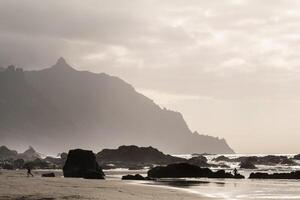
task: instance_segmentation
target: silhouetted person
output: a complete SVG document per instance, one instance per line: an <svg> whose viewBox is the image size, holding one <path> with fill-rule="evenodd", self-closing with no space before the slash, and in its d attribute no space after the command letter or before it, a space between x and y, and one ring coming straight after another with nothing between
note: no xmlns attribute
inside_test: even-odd
<svg viewBox="0 0 300 200"><path fill-rule="evenodd" d="M237 169L235 167L233 171L234 175L235 177L237 174Z"/></svg>
<svg viewBox="0 0 300 200"><path fill-rule="evenodd" d="M35 176L31 173L31 169L28 165L27 170L27 177L32 176L32 177Z"/></svg>

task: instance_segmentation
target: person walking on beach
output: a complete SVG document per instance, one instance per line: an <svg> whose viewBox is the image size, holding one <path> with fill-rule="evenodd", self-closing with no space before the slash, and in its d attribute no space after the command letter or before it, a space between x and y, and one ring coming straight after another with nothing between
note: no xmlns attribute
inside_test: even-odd
<svg viewBox="0 0 300 200"><path fill-rule="evenodd" d="M35 176L31 173L31 169L28 165L27 170L27 177L32 176L32 177Z"/></svg>

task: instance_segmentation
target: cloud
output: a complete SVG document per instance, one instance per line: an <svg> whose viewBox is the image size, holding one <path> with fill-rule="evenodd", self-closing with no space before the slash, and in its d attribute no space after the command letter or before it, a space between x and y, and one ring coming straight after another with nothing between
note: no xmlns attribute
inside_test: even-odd
<svg viewBox="0 0 300 200"><path fill-rule="evenodd" d="M214 0L205 1L193 0L109 0L67 0L63 1L47 0L40 1L32 0L0 0L0 67L12 64L28 69L44 68L53 64L58 57L63 56L78 69L109 73L120 77L131 83L138 88L143 88L143 92L154 97L161 105L166 103L180 105L175 108L184 112L193 123L193 127L202 128L197 122L196 109L187 108L185 104L192 102L192 106L205 109L215 112L217 108L221 113L217 113L225 118L228 114L228 102L242 102L240 107L231 109L243 110L249 100L261 102L265 100L296 101L300 100L300 73L299 57L300 47L300 35L299 16L300 2L295 0L230 0L226 1ZM247 119L247 114L237 115L233 119ZM231 138L225 126L224 131L218 130L226 137ZM218 106L212 101L206 101L201 98L217 99ZM265 116L272 116L269 109ZM222 119L218 119L216 123L221 123ZM201 107L202 103L208 107ZM207 120L203 115L202 120ZM211 125L211 131L215 126Z"/></svg>

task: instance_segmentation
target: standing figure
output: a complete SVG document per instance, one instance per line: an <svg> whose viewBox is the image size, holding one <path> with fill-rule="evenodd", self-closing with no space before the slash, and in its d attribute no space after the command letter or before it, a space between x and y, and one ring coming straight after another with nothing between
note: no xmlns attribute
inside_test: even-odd
<svg viewBox="0 0 300 200"><path fill-rule="evenodd" d="M235 177L237 174L237 169L235 167L233 171L234 175Z"/></svg>
<svg viewBox="0 0 300 200"><path fill-rule="evenodd" d="M27 170L27 177L32 176L32 177L35 176L31 173L31 169L28 165Z"/></svg>

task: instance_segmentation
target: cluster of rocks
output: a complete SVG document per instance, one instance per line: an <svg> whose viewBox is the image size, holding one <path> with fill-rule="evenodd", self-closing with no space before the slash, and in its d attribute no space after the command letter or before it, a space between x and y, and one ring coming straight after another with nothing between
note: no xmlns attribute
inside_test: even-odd
<svg viewBox="0 0 300 200"><path fill-rule="evenodd" d="M201 167L220 167L229 168L225 165L210 164L205 156L200 154L188 159L173 156L165 154L162 152L152 147L140 147L132 145L130 146L121 146L117 149L105 149L100 152L96 155L97 160L103 169L124 168L135 170L146 168L151 168L155 165L165 165L177 163L183 163L183 162L187 163Z"/></svg>
<svg viewBox="0 0 300 200"><path fill-rule="evenodd" d="M60 154L60 157L56 158L50 157L42 158L41 154L37 152L34 148L30 146L26 151L22 153L18 153L17 151L13 150L11 150L5 146L0 146L0 168L5 169L11 170L16 169L32 168L43 169L54 169L61 168L63 167L66 160L67 154L65 153Z"/></svg>
<svg viewBox="0 0 300 200"><path fill-rule="evenodd" d="M297 165L297 163L292 159L297 159L297 155L293 158L289 158L286 156L282 156L270 155L261 157L255 156L248 156L250 157L244 156L236 158L229 158L223 155L213 159L213 161L218 162L222 161L227 162L240 162L243 169L244 168L251 169L255 169L255 165L279 165L277 164L284 165ZM298 158L300 159L300 155Z"/></svg>
<svg viewBox="0 0 300 200"><path fill-rule="evenodd" d="M148 177L145 177L139 174L134 174L136 175L128 175L122 176L122 180L155 180Z"/></svg>
<svg viewBox="0 0 300 200"><path fill-rule="evenodd" d="M149 170L148 173L148 177L153 178L199 178L203 177L210 178L234 178L241 179L245 177L239 174L234 175L230 173L225 172L225 170L219 170L215 172L214 172L208 168L203 168L193 165L186 163L179 163L177 164L172 164L165 166L161 166L155 167Z"/></svg>
<svg viewBox="0 0 300 200"><path fill-rule="evenodd" d="M139 147L133 145L129 146L121 146L117 149L105 149L97 153L96 157L98 162L104 169L119 168L127 168L136 170L137 169L141 169L145 167L151 167L155 164L160 165L164 165L172 163L176 163L185 161L185 159L165 154L158 150L152 147Z"/></svg>
<svg viewBox="0 0 300 200"><path fill-rule="evenodd" d="M300 179L300 171L294 171L296 172L284 173L275 173L271 174L258 172L256 173L251 173L249 177L249 179Z"/></svg>

